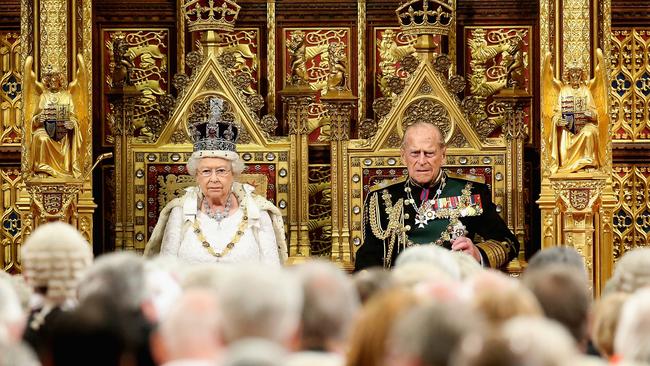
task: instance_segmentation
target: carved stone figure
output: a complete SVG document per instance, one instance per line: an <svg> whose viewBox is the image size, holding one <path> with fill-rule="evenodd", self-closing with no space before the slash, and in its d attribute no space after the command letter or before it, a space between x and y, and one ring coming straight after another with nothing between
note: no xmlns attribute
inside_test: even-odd
<svg viewBox="0 0 650 366"><path fill-rule="evenodd" d="M42 83L38 81L32 68L33 60L31 56L26 59L24 73L24 108L25 138L23 156L26 171L34 175L47 177L70 176L76 178L82 177L86 155L86 148L90 140L89 131L87 77L86 68L82 56L78 55L78 68L75 79L68 87L66 77L62 72L49 68L44 71L42 77Z"/></svg>
<svg viewBox="0 0 650 366"><path fill-rule="evenodd" d="M291 33L289 41L287 42L287 46L290 56L290 66L291 68L288 82L292 85L307 85L306 55L305 34L299 30Z"/></svg>
<svg viewBox="0 0 650 366"><path fill-rule="evenodd" d="M549 167L551 172L570 173L588 170L600 170L606 162L606 150L609 128L609 116L607 112L608 98L606 80L606 66L603 60L602 50L597 50L597 62L592 80L585 81L585 72L581 67L571 66L566 69L564 83L554 78L550 52L545 59L542 80L544 100L542 106L544 133L547 150L550 154Z"/></svg>

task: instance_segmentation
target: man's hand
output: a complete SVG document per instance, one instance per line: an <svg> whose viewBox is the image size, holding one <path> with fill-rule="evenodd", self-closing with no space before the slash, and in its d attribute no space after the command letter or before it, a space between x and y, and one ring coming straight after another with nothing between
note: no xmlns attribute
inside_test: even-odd
<svg viewBox="0 0 650 366"><path fill-rule="evenodd" d="M461 251L472 256L477 262L481 263L481 258L480 253L477 247L473 243L470 239L464 236L461 236L457 238L452 242L451 251Z"/></svg>

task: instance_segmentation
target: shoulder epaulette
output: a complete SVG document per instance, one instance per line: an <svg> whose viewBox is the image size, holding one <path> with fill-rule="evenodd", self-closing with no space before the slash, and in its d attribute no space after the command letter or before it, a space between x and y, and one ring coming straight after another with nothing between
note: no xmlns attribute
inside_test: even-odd
<svg viewBox="0 0 650 366"><path fill-rule="evenodd" d="M384 180L370 187L370 192L374 192L385 188L394 184L405 182L408 178L408 177L409 176L405 175L403 176L387 180Z"/></svg>
<svg viewBox="0 0 650 366"><path fill-rule="evenodd" d="M485 179L483 176L479 176L466 174L460 174L453 172L446 172L447 176L451 178L466 180L472 182L478 183L485 184Z"/></svg>

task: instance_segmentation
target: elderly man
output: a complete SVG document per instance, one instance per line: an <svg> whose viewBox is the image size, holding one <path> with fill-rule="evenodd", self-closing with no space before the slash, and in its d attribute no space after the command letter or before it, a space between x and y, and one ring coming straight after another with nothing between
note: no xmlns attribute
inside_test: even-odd
<svg viewBox="0 0 650 366"><path fill-rule="evenodd" d="M382 266L390 268L401 251L413 245L431 244L466 253L485 266L496 268L502 267L515 257L518 251L519 243L497 212L487 186L444 171L442 167L446 159L446 148L442 134L437 126L426 122L416 122L406 128L401 149L401 156L409 174L388 186L373 187L366 198L364 218L364 242L356 255L355 270L373 266Z"/></svg>

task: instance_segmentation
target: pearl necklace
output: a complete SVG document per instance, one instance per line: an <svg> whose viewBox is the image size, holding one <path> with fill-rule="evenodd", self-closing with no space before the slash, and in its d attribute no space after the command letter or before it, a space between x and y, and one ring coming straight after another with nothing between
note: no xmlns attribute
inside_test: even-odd
<svg viewBox="0 0 650 366"><path fill-rule="evenodd" d="M216 207L214 212L211 212L207 199L204 199L203 204L206 214L211 218L215 220L219 223L228 216L231 208L232 202L232 190L228 195L226 201L223 211L219 211Z"/></svg>

